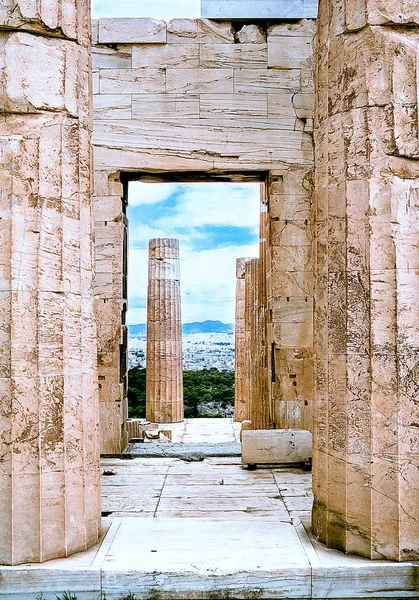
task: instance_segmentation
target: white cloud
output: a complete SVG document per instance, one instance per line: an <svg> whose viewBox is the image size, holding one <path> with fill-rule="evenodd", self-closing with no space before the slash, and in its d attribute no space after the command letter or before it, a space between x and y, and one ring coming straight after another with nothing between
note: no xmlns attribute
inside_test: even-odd
<svg viewBox="0 0 419 600"><path fill-rule="evenodd" d="M207 233L203 226L218 226L249 227L258 233L260 193L259 184L198 183L200 184L175 185L168 189L168 184L142 184L137 190L138 195L134 201L153 204L169 199L172 193L176 193L176 203L171 202L171 207L165 215L165 206L159 207L159 218L153 218L154 209L145 210L146 222L130 220L129 298L145 299L147 291L148 240L157 237L174 237L180 240L182 307L182 322L201 321L208 319L234 323L235 269L236 258L247 256L258 256L258 244L242 245L233 239L230 246L208 248L211 238L211 230ZM146 323L146 309L141 307L141 302L135 301L129 310L128 317L129 323ZM198 238L205 238L209 235L205 250L196 250L194 244ZM131 187L129 201L133 206L133 195ZM139 209L135 213L138 220Z"/></svg>
<svg viewBox="0 0 419 600"><path fill-rule="evenodd" d="M219 226L229 225L239 227L249 227L257 231L259 227L259 209L260 189L259 184L202 183L195 183L183 188L177 200L175 213L157 220L156 224L159 228L174 227L197 227L206 225Z"/></svg>
<svg viewBox="0 0 419 600"><path fill-rule="evenodd" d="M139 206L149 204L155 204L167 200L178 190L179 186L176 184L163 183L155 184L145 183L137 181L133 181L129 183L129 206Z"/></svg>
<svg viewBox="0 0 419 600"><path fill-rule="evenodd" d="M200 0L120 0L116 3L115 0L92 0L92 18L109 17L150 17L167 21L173 18L199 18L200 14Z"/></svg>

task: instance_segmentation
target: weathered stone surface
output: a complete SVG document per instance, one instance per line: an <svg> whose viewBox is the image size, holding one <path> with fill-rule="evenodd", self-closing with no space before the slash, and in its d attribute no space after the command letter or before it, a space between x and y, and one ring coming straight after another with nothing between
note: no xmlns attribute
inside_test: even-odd
<svg viewBox="0 0 419 600"><path fill-rule="evenodd" d="M242 431L242 464L279 464L307 462L312 458L312 434L308 431L285 429L272 430Z"/></svg>
<svg viewBox="0 0 419 600"><path fill-rule="evenodd" d="M100 94L155 93L163 93L165 90L165 70L157 68L115 69L101 69L100 74Z"/></svg>
<svg viewBox="0 0 419 600"><path fill-rule="evenodd" d="M166 43L166 22L147 18L104 18L99 20L98 25L98 43L103 44L162 44Z"/></svg>
<svg viewBox="0 0 419 600"><path fill-rule="evenodd" d="M147 347L146 356L147 362L146 385L146 418L157 423L174 423L183 421L183 382L182 359L181 305L180 290L179 255L179 241L172 239L154 239L149 241L149 270L147 312Z"/></svg>
<svg viewBox="0 0 419 600"><path fill-rule="evenodd" d="M379 27L396 16L399 23L412 19L409 3L376 2L346 3L324 0L320 5L318 30L315 133L317 158L315 207L317 220L315 321L316 389L314 443L314 495L313 527L317 537L329 546L376 559L411 560L419 557L417 489L419 485L417 436L412 433L418 418L418 400L415 382L417 365L419 320L412 299L419 284L416 267L418 218L415 206L418 183L417 97L416 69L419 41L417 27Z"/></svg>
<svg viewBox="0 0 419 600"><path fill-rule="evenodd" d="M136 45L132 47L132 65L134 68L149 67L160 68L175 67L185 69L189 68L194 69L198 68L199 58L199 46L196 44L185 44L167 44L162 47L154 45Z"/></svg>
<svg viewBox="0 0 419 600"><path fill-rule="evenodd" d="M256 68L263 68L267 66L268 56L268 52L266 43L246 45L238 44L216 44L201 44L199 48L199 61L200 67L209 68L243 68L247 67Z"/></svg>
<svg viewBox="0 0 419 600"><path fill-rule="evenodd" d="M89 71L89 59L88 50L70 41L17 32L2 32L0 36L0 63L2 67L0 71L1 90L0 99L2 112L23 113L31 113L39 111L64 111L86 123L90 117L88 101Z"/></svg>
<svg viewBox="0 0 419 600"><path fill-rule="evenodd" d="M0 262L1 342L0 491L0 563L14 565L25 562L41 562L84 550L97 542L100 532L99 447L97 397L97 353L92 281L93 274L90 127L91 123L89 99L90 86L87 5L69 3L66 15L61 14L61 2L43 3L35 13L33 3L7 3L2 8L3 25L9 28L1 33L0 54L2 87L0 136L1 226L2 256ZM80 11L72 29L66 29L72 8ZM44 36L45 30L54 30L57 37ZM78 37L80 43L62 37ZM13 31L14 26L27 31Z"/></svg>
<svg viewBox="0 0 419 600"><path fill-rule="evenodd" d="M58 0L39 2L35 0L3 0L0 9L0 27L13 30L26 31L56 36L78 41L80 45L87 46L90 42L89 0Z"/></svg>
<svg viewBox="0 0 419 600"><path fill-rule="evenodd" d="M313 88L311 59L297 65L285 56L282 68L268 68L266 38L258 25L241 25L237 37L232 23L204 20L175 19L167 24L167 44L121 43L111 47L99 43L95 75L95 132L94 136L96 177L95 206L98 234L96 244L98 267L96 277L98 323L105 323L100 353L101 401L118 402L115 411L125 409L123 385L119 383L119 349L121 341L121 310L125 302L122 292L121 252L125 218L120 204L120 219L116 215L121 191L114 196L109 190L108 176L118 178L121 171L162 173L179 172L235 173L281 171L284 189L279 190L279 182L273 178L268 181L269 213L283 220L300 221L287 226L288 242L275 227L274 236L283 239L280 252L271 260L270 239L264 228L260 252L259 289L262 309L261 320L267 319L265 279L273 302L282 295L311 297L313 289L312 258L310 243L297 242L297 231L307 236L306 219L310 219L310 195L302 186L306 171L298 177L294 173L297 164L310 170L312 163L312 117L311 104ZM267 418L279 422L285 414L293 415L290 422L294 428L310 420L312 393L306 374L298 382L297 407L286 411L282 402L289 402L288 385L284 385L284 394L267 390L267 357L259 352L256 357L262 385L258 392L265 403L261 412L267 416L266 404L272 403L272 412ZM306 43L313 35L313 22L302 20L269 29L270 43ZM286 332L288 346L298 354L295 339L305 344L310 337L301 323L293 324L295 337ZM309 359L305 345L300 350L303 362ZM119 429L123 417L112 421ZM275 335L286 326L277 324ZM271 326L269 348L275 332Z"/></svg>
<svg viewBox="0 0 419 600"><path fill-rule="evenodd" d="M260 26L253 24L249 25L245 25L236 33L235 38L238 42L243 44L250 43L262 44L266 43L266 36L263 30Z"/></svg>

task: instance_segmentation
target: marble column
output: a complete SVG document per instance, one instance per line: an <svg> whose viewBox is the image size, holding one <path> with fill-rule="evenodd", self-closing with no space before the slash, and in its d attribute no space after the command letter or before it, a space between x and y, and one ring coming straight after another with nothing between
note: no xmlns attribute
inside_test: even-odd
<svg viewBox="0 0 419 600"><path fill-rule="evenodd" d="M90 19L88 2L73 0L50 0L37 5L19 0L5 0L0 11L0 53L2 88L2 119L0 125L0 236L2 250L0 260L0 372L0 563L9 565L50 560L84 550L98 541L101 518L100 512L96 330L93 312L93 274L91 180Z"/></svg>
<svg viewBox="0 0 419 600"><path fill-rule="evenodd" d="M246 356L247 352L246 336L245 301L245 290L246 286L245 279L245 265L249 258L239 258L236 262L236 296L235 329L235 420L240 422L249 419L249 411Z"/></svg>
<svg viewBox="0 0 419 600"><path fill-rule="evenodd" d="M415 560L419 559L419 386L419 160L418 105L419 14L417 4L396 0L363 0L359 1L321 0L317 36L316 108L315 132L316 154L315 208L316 214L315 371L316 375L313 464L314 497L313 527L315 535L328 546L374 559Z"/></svg>
<svg viewBox="0 0 419 600"><path fill-rule="evenodd" d="M146 387L146 415L148 420L159 423L169 423L180 422L184 420L183 399L182 338L179 255L179 242L175 239L154 239L149 241L148 294L147 318Z"/></svg>

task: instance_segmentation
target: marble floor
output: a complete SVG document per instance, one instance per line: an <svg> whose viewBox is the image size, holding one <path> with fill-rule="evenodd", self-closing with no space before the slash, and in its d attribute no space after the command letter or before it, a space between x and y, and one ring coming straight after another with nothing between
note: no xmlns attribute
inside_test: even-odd
<svg viewBox="0 0 419 600"><path fill-rule="evenodd" d="M263 598L419 598L419 563L396 563L351 557L325 548L314 540L310 532L311 475L298 469L266 468L250 471L241 466L240 458L208 458L201 462L187 462L174 458L106 459L102 460L103 536L101 543L87 552L37 565L24 565L17 567L0 567L0 600L36 600L42 590L44 600L60 599L65 589L77 594L77 600L116 600L130 598L154 600L215 600ZM176 427L177 441L194 442L203 434L214 443L218 435L231 438L221 441L234 441L238 428L229 420L207 419L212 423L187 422Z"/></svg>

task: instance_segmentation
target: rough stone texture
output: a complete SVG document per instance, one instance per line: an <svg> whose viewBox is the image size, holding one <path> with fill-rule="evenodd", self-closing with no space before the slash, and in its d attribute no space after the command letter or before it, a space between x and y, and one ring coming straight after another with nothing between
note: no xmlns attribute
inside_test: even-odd
<svg viewBox="0 0 419 600"><path fill-rule="evenodd" d="M249 258L241 258L236 260L236 299L235 328L235 393L234 416L235 420L240 422L249 418L249 407L247 369L247 362L246 355L247 351L246 338L246 313L245 300L246 296L245 292L246 288L245 277L246 262L250 260Z"/></svg>
<svg viewBox="0 0 419 600"><path fill-rule="evenodd" d="M419 43L419 28L412 26L407 28L399 23L418 22L417 3L377 0L343 3L332 0L323 0L320 4L317 40L316 131L316 287L315 310L316 386L314 444L314 502L313 527L318 538L329 546L375 559L417 560L419 556L419 448L418 443L419 401L417 385L419 336L418 293L418 211L419 167L417 66Z"/></svg>
<svg viewBox="0 0 419 600"><path fill-rule="evenodd" d="M251 431L246 430L242 431L242 463L250 465L266 464L309 463L312 457L312 436L310 432L306 431L288 429L284 430L278 429L277 430Z"/></svg>
<svg viewBox="0 0 419 600"><path fill-rule="evenodd" d="M313 164L312 125L312 104L313 100L312 59L308 54L314 30L313 20L270 25L267 37L261 34L261 23L248 23L236 34L231 22L223 21L175 19L166 26L166 43L143 43L139 37L132 43L126 43L127 21L115 19L106 34L112 36L112 44L96 43L93 50L95 185L95 217L99 235L96 240L97 271L96 282L96 313L101 332L99 336L100 393L102 414L102 447L106 453L120 452L126 402L124 375L119 375L125 363L121 358L121 320L126 302L122 284L124 280L121 260L126 219L120 198L123 193L126 201L127 185L123 192L117 180L127 181L131 175L141 179L174 180L183 176L200 180L207 177L240 180L250 178L263 181L268 216L284 200L298 212L300 205L309 201L310 190L302 187ZM310 296L312 288L311 264L292 249L297 243L289 242L288 262L275 260L271 269L269 250L264 251L269 284L276 294L264 316L268 322L272 321L273 307L279 296ZM277 393L275 398L266 391L266 402L271 405L270 413L282 427L309 427L301 417L301 405L284 412ZM299 339L297 333L292 347L297 357L291 375L297 366L305 382L312 381L312 358L307 348L296 345ZM308 383L298 383L299 395L286 399L312 403ZM290 293L282 283L286 281L298 288ZM262 366L267 373L266 357L261 356ZM278 191L278 181L283 181L284 192ZM310 218L309 210L305 217L292 217L303 221ZM267 172L274 174L265 183Z"/></svg>
<svg viewBox="0 0 419 600"><path fill-rule="evenodd" d="M83 2L66 2L66 11L57 0L46 2L3 2L0 11L1 119L0 130L0 233L2 245L0 264L0 338L1 392L0 433L0 563L11 565L29 562L40 562L72 554L97 542L100 531L100 512L96 329L94 320L92 275L94 267L92 247L90 71L88 6Z"/></svg>
<svg viewBox="0 0 419 600"><path fill-rule="evenodd" d="M262 258L246 260L245 267L245 316L246 322L247 365L248 409L248 413L252 429L265 429L270 425L269 400L267 392L266 345L266 297L264 293L262 281L264 273L263 269Z"/></svg>
<svg viewBox="0 0 419 600"><path fill-rule="evenodd" d="M147 345L146 354L147 360L146 383L146 419L158 423L176 423L184 420L183 399L182 339L180 282L179 253L179 241L174 239L154 239L149 242L148 287L147 310Z"/></svg>
<svg viewBox="0 0 419 600"><path fill-rule="evenodd" d="M283 176L272 171L270 181L267 265L268 340L269 394L272 400L272 420L276 428L312 429L313 377L313 276L312 191L312 170L298 169Z"/></svg>
<svg viewBox="0 0 419 600"><path fill-rule="evenodd" d="M266 36L263 30L260 26L253 24L249 25L245 25L236 33L235 38L239 43L251 43L262 44L266 42Z"/></svg>

